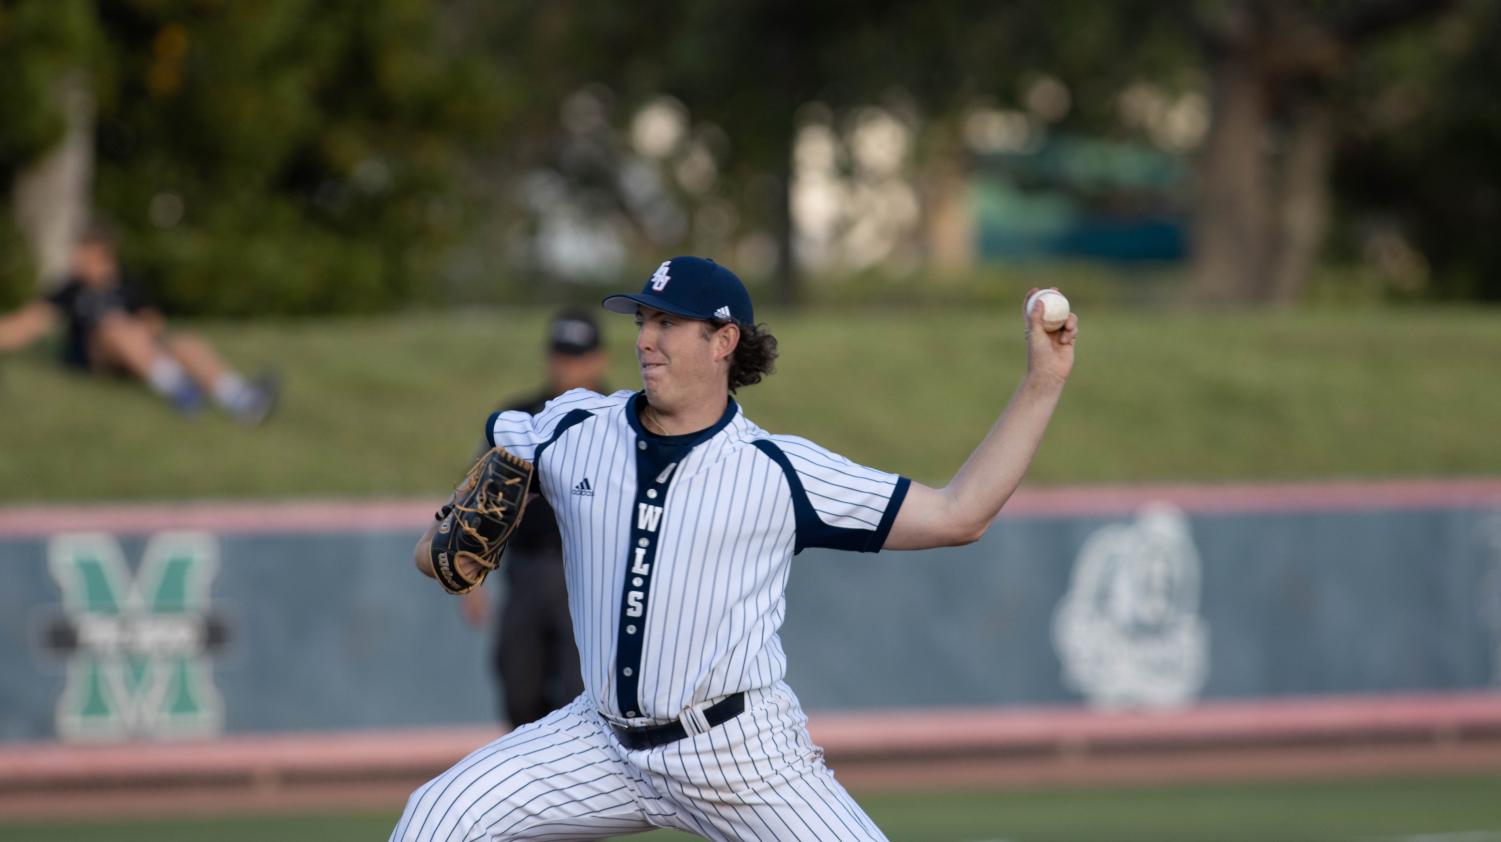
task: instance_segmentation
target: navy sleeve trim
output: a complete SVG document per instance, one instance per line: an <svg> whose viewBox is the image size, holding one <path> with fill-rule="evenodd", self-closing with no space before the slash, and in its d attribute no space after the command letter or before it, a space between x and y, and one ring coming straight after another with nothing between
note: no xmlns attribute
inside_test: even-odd
<svg viewBox="0 0 1501 842"><path fill-rule="evenodd" d="M575 409L565 415L555 428L550 438L536 447L533 456L533 465L537 469L536 473L540 474L540 461L545 449L555 442L570 428L593 416L592 411L581 409Z"/></svg>
<svg viewBox="0 0 1501 842"><path fill-rule="evenodd" d="M502 413L500 412L494 412L488 417L484 434L485 441L490 448L494 448L496 444L494 437L494 431L496 422Z"/></svg>
<svg viewBox="0 0 1501 842"><path fill-rule="evenodd" d="M807 547L821 547L841 550L867 552L879 551L890 528L887 519L894 519L895 507L888 505L887 513L875 531L829 526L820 519L810 501L799 476L788 458L774 442L762 439L750 442L779 465L785 474L791 494L795 518L796 535L794 553L799 553ZM893 493L892 502L899 507L900 500L898 495L905 496L908 481L902 477Z"/></svg>
<svg viewBox="0 0 1501 842"><path fill-rule="evenodd" d="M910 489L911 479L902 475L899 479L889 501L884 514L865 551L878 552L883 548L898 513Z"/></svg>

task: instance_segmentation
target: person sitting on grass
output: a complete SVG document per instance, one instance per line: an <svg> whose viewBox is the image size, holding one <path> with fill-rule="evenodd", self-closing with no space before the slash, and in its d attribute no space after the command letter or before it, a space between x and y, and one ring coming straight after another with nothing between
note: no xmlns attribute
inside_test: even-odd
<svg viewBox="0 0 1501 842"><path fill-rule="evenodd" d="M111 232L102 226L93 224L78 241L71 257L70 275L50 293L27 304L11 314L0 317L0 353L28 346L50 332L61 318L66 330L62 351L65 365L97 374L112 374L138 378L185 415L200 411L207 396L233 419L252 426L265 420L274 408L279 388L275 378L267 374L250 381L231 368L205 339L188 333L167 332L163 315L122 277Z"/></svg>

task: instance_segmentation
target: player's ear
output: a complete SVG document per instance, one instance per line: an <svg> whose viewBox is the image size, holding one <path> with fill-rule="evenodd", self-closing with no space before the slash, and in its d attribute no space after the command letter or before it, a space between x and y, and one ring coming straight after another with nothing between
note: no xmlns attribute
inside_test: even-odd
<svg viewBox="0 0 1501 842"><path fill-rule="evenodd" d="M740 329L737 324L731 322L721 326L715 331L713 336L715 359L724 359L732 355L740 340Z"/></svg>

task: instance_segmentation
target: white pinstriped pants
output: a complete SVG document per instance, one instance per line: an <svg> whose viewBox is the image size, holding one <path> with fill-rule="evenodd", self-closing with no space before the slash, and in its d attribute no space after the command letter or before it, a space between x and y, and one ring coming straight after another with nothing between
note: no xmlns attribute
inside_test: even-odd
<svg viewBox="0 0 1501 842"><path fill-rule="evenodd" d="M522 727L475 751L413 793L390 840L588 840L667 827L714 840L886 840L834 777L807 733L806 718L789 688L781 682L771 688L747 692L747 711L705 733L640 752L622 748L586 694L537 722Z"/></svg>

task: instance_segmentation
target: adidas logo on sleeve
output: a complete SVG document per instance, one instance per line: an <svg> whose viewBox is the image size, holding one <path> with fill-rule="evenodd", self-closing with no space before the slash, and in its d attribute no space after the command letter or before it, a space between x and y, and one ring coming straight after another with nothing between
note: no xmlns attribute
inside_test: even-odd
<svg viewBox="0 0 1501 842"><path fill-rule="evenodd" d="M594 492L587 476L572 489L572 494L580 496L594 496Z"/></svg>

